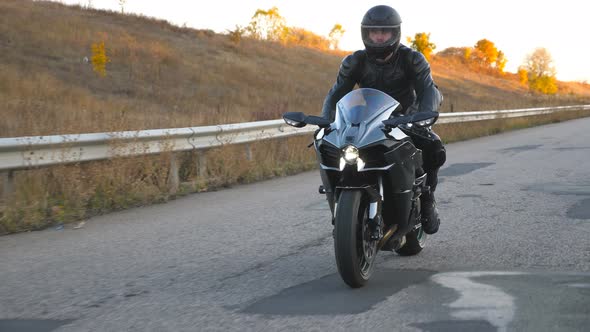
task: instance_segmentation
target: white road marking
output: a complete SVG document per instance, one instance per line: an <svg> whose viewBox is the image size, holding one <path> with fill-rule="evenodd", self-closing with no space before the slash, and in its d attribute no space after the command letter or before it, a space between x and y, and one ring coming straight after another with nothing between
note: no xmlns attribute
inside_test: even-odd
<svg viewBox="0 0 590 332"><path fill-rule="evenodd" d="M492 272L483 271L479 272L450 272L437 274L432 276L432 280L445 287L453 289L460 294L460 298L446 306L453 309L451 315L456 318L463 320L469 320L482 319L487 321L498 329L498 331L506 331L508 325L513 319L516 308L513 297L496 287L485 284L474 282L470 278L485 276L500 276L521 275L525 273L517 272Z"/></svg>

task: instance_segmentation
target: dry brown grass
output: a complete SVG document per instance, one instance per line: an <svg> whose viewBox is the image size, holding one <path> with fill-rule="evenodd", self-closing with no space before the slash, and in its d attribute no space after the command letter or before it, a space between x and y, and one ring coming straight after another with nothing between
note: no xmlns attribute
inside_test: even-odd
<svg viewBox="0 0 590 332"><path fill-rule="evenodd" d="M0 137L78 133L181 127L273 119L278 119L285 111L300 111L318 115L324 98L334 81L343 52L326 53L311 49L245 39L236 45L226 36L203 30L180 28L163 21L143 17L28 0L3 0L0 4L0 92L1 108ZM16 193L0 212L0 234L28 230L85 218L108 211L171 199L168 184L170 154L134 158L119 158L103 162L95 162L15 172ZM253 143L251 160L247 158L243 146L227 146L207 151L207 173L200 176L197 170L197 152L179 154L181 189L180 194L289 174L315 167L315 155L307 147L308 137ZM435 57L432 62L434 76L445 96L443 111L463 111L590 103L590 87L586 84L560 83L560 96L546 97L529 94L512 74L502 77L470 71L459 62ZM458 140L529 124L505 125L491 122L487 124L441 126L437 128L446 140ZM103 41L110 61L106 68L106 78L99 77L84 58L91 58L91 45Z"/></svg>
<svg viewBox="0 0 590 332"><path fill-rule="evenodd" d="M76 221L106 212L168 200L180 195L266 179L278 176L282 176L312 169L315 165L315 153L306 147L311 137L294 137L290 138L253 143L250 148L252 153L248 156L244 145L229 145L202 152L187 152L177 154L181 184L179 192L170 195L169 179L171 153L166 153L155 156L146 156L134 158L117 158L105 161L60 166L15 172L15 182L16 192L0 212L0 234L31 230L42 229L48 226ZM205 174L199 175L198 153L205 153L207 162Z"/></svg>
<svg viewBox="0 0 590 332"><path fill-rule="evenodd" d="M100 11L90 11L58 4L8 0L0 3L0 47L0 98L7 101L8 107L2 109L4 121L0 125L0 137L108 131L114 129L112 124L130 130L151 128L182 127L277 118L286 110L303 110L309 113L318 113L321 101L335 75L331 69L337 68L340 57L305 48L285 48L278 44L246 39L236 46L224 35L218 35L203 31L180 29L161 21ZM91 44L104 41L110 61L105 79L93 73L92 65L83 60L91 57Z"/></svg>

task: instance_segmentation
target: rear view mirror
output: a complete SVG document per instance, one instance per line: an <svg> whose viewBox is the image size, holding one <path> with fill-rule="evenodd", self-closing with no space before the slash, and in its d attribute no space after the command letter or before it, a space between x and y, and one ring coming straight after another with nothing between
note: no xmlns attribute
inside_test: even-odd
<svg viewBox="0 0 590 332"><path fill-rule="evenodd" d="M305 114L301 112L288 112L283 114L283 118L286 123L291 126L299 128L306 126L306 118L307 118Z"/></svg>

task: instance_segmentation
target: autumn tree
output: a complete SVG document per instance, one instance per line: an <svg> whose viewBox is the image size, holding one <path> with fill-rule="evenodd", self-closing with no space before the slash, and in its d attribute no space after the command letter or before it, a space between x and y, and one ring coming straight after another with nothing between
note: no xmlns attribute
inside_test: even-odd
<svg viewBox="0 0 590 332"><path fill-rule="evenodd" d="M273 7L267 10L258 9L252 17L251 21L246 28L246 30L250 36L256 39L263 40L280 41L286 32L286 28L285 19L281 16L277 7Z"/></svg>
<svg viewBox="0 0 590 332"><path fill-rule="evenodd" d="M491 41L486 39L480 39L473 47L457 48L450 48L440 53L441 55L445 56L445 54L449 55L458 56L459 51L462 51L462 57L464 62L469 63L475 66L475 69L484 68L503 73L507 62L508 61L503 52L497 48L495 44ZM453 52L447 51L447 50L451 50Z"/></svg>
<svg viewBox="0 0 590 332"><path fill-rule="evenodd" d="M528 73L527 71L523 66L519 67L517 73L519 80L519 81L522 85L526 85L528 82Z"/></svg>
<svg viewBox="0 0 590 332"><path fill-rule="evenodd" d="M485 55L483 52L476 48L470 48L469 52L466 53L466 61L475 65L480 68L487 68L491 67L487 64L485 57Z"/></svg>
<svg viewBox="0 0 590 332"><path fill-rule="evenodd" d="M496 68L500 73L504 73L504 71L507 61L508 61L505 56L504 52L500 51L498 51L498 55L496 61Z"/></svg>
<svg viewBox="0 0 590 332"><path fill-rule="evenodd" d="M551 56L547 49L543 48L537 48L534 52L528 55L523 66L522 67L527 71L528 75L529 88L534 91L540 92L544 94L553 94L557 92L556 75L556 70Z"/></svg>
<svg viewBox="0 0 590 332"><path fill-rule="evenodd" d="M464 49L463 47L463 58L465 61L469 61L471 59L471 55L473 51L473 49L469 47L465 47Z"/></svg>
<svg viewBox="0 0 590 332"><path fill-rule="evenodd" d="M345 31L340 24L335 24L328 37L322 36L301 28L287 26L285 18L281 16L277 7L273 7L267 10L257 9L248 26L244 27L237 26L234 30L227 30L230 39L234 44L238 44L243 36L245 36L260 40L265 40L278 42L289 45L298 45L323 50L336 49L340 39Z"/></svg>
<svg viewBox="0 0 590 332"><path fill-rule="evenodd" d="M110 60L106 53L105 45L103 41L100 42L92 44L91 48L92 54L91 61L93 66L93 70L101 77L106 77L106 65Z"/></svg>
<svg viewBox="0 0 590 332"><path fill-rule="evenodd" d="M328 36L328 38L330 42L330 47L333 49L338 49L340 40L345 32L341 24L335 24L333 28L331 30Z"/></svg>
<svg viewBox="0 0 590 332"><path fill-rule="evenodd" d="M430 33L420 32L422 33L416 33L413 39L410 37L408 37L408 41L413 49L423 54L427 60L430 60L433 51L436 47L436 45L430 42Z"/></svg>
<svg viewBox="0 0 590 332"><path fill-rule="evenodd" d="M533 77L552 76L556 76L556 70L553 64L553 60L550 54L547 49L543 48L536 48L535 51L527 56L524 66Z"/></svg>
<svg viewBox="0 0 590 332"><path fill-rule="evenodd" d="M497 48L494 43L486 39L481 39L475 44L474 49L478 51L483 64L481 65L491 67L495 67L499 52Z"/></svg>

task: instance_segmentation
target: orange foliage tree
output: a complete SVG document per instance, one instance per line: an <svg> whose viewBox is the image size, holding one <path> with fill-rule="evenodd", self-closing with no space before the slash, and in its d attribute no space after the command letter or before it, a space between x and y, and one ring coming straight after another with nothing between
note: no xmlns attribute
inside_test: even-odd
<svg viewBox="0 0 590 332"><path fill-rule="evenodd" d="M523 66L519 67L517 73L519 80L519 81L522 85L526 85L528 82L528 72Z"/></svg>
<svg viewBox="0 0 590 332"><path fill-rule="evenodd" d="M423 54L427 60L430 60L432 53L436 47L435 43L430 42L430 33L420 32L422 33L416 33L413 39L410 37L406 38L410 44L411 48Z"/></svg>
<svg viewBox="0 0 590 332"><path fill-rule="evenodd" d="M507 62L508 61L503 52L497 48L495 44L491 41L486 39L481 39L473 47L453 48L447 49L440 53L443 56L447 55L459 56L458 52L462 51L462 57L465 62L470 63L480 68L487 68L503 73Z"/></svg>
<svg viewBox="0 0 590 332"><path fill-rule="evenodd" d="M92 61L93 69L100 77L106 77L106 65L110 60L106 53L104 41L100 41L102 42L92 44L91 48L92 52L91 63Z"/></svg>
<svg viewBox="0 0 590 332"><path fill-rule="evenodd" d="M495 66L497 70L501 73L503 73L507 62L508 61L505 56L504 52L500 51L498 51L498 57L497 57Z"/></svg>
<svg viewBox="0 0 590 332"><path fill-rule="evenodd" d="M479 51L480 57L482 61L482 65L486 66L491 67L495 66L498 56L499 51L498 50L494 43L486 39L481 39L474 46L475 50Z"/></svg>

